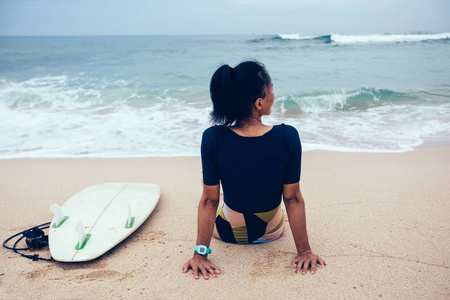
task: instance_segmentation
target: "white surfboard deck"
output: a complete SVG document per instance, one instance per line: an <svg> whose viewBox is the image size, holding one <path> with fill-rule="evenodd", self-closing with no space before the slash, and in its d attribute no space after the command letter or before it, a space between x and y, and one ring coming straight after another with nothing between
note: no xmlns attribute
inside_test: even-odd
<svg viewBox="0 0 450 300"><path fill-rule="evenodd" d="M51 254L54 260L64 262L80 262L92 260L107 252L135 231L149 216L159 201L160 189L158 185L154 184L122 183L104 183L88 187L80 191L66 201L61 207L62 216L55 214L49 229L49 246ZM77 226L84 228L84 236L76 230ZM58 205L52 204L51 211L58 210Z"/></svg>

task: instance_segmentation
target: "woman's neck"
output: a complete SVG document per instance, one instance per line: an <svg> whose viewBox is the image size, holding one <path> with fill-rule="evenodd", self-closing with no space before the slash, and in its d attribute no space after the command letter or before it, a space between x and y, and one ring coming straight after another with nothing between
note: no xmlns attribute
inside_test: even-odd
<svg viewBox="0 0 450 300"><path fill-rule="evenodd" d="M238 134L244 136L260 136L264 134L272 129L272 126L265 125L262 123L261 116L257 116L253 115L249 117L238 121L237 121L235 125L234 125L229 128Z"/></svg>
<svg viewBox="0 0 450 300"><path fill-rule="evenodd" d="M262 123L261 116L256 116L252 115L252 116L239 120L231 127L243 129L251 127L258 127L265 124Z"/></svg>

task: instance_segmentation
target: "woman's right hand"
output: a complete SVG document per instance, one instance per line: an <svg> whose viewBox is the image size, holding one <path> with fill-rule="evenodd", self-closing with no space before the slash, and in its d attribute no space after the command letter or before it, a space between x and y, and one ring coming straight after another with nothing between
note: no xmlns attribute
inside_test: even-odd
<svg viewBox="0 0 450 300"><path fill-rule="evenodd" d="M199 271L201 272L205 280L209 280L208 273L215 278L217 277L216 273L221 273L221 271L218 267L213 264L204 256L195 253L192 259L191 259L184 264L183 269L183 273L187 273L189 269L192 269L193 271L194 278L197 279L199 278Z"/></svg>

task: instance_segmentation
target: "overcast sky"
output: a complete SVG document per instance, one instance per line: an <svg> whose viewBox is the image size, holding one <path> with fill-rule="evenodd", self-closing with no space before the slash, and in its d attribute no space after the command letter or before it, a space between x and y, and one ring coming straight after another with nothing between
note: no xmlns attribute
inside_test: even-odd
<svg viewBox="0 0 450 300"><path fill-rule="evenodd" d="M308 35L331 34L406 33L422 31L431 32L450 32L450 0L230 0L13 0L0 0L0 35L140 35L163 34L233 34L237 33L254 34L296 33Z"/></svg>

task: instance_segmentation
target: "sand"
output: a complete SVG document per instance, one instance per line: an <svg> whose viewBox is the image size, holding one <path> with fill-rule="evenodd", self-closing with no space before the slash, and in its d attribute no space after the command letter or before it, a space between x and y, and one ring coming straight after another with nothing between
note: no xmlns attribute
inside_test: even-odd
<svg viewBox="0 0 450 300"><path fill-rule="evenodd" d="M89 298L102 299L108 298L211 299L311 298L328 299L395 298L399 299L424 298L450 299L450 148L424 149L398 154L315 152L304 152L301 186L306 202L307 224L312 250L326 260L327 266L319 269L315 275L297 275L289 265L296 252L289 226L280 239L263 245L232 245L213 239L211 260L224 270L218 278L194 280L192 274L183 274L180 267L192 256L196 232L197 205L201 192L201 165L199 157L167 158L91 159L84 158L62 159L30 159L0 160L0 237L2 241L17 232L51 220L52 216L48 209L53 202L61 204L74 193L90 185L105 182L144 182L160 184L162 192L160 202L150 218L131 236L99 259L86 263L66 263L31 261L3 248L0 251L0 298L31 299ZM49 256L48 249L37 252L42 256Z"/></svg>

